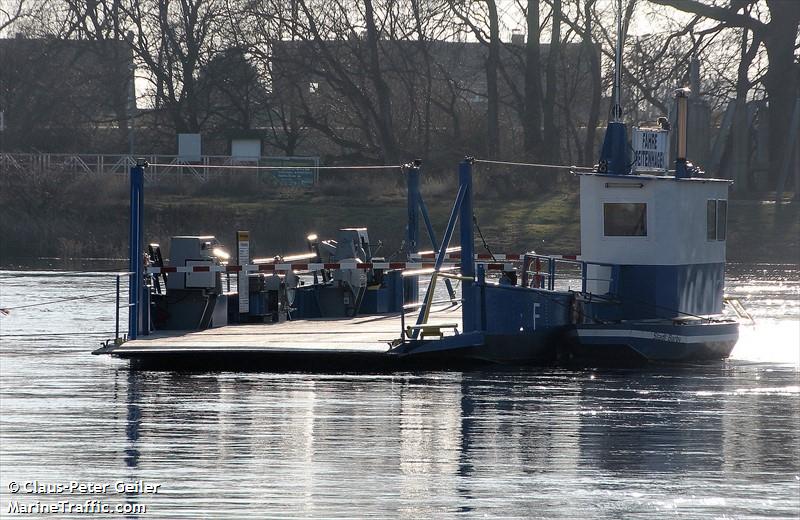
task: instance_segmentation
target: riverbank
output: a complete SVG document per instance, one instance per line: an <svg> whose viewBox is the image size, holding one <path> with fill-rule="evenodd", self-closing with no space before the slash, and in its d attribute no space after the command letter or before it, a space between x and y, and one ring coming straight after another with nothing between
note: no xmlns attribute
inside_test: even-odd
<svg viewBox="0 0 800 520"><path fill-rule="evenodd" d="M171 235L211 234L231 247L237 230L250 230L255 253L260 256L305 252L305 236L313 232L324 238L334 238L337 228L368 226L371 241L384 243L379 254L389 257L400 249L405 231L406 209L405 192L401 182L364 178L357 182L330 182L308 190L278 188L263 183L238 181L159 186L147 189L145 216L146 241L167 244ZM0 265L25 265L27 258L124 258L127 254L128 212L127 187L123 178L93 180L85 177L66 179L45 178L22 184L3 177L0 186ZM576 254L580 252L577 184L567 176L544 191L528 185L518 190L497 188L495 177L477 180L474 215L488 247L495 253L533 251L545 254ZM734 200L730 202L728 232L728 259L735 262L797 263L800 259L800 222L798 205ZM422 187L435 230L441 235L450 212L454 188L433 180ZM479 252L485 249L478 233L475 246Z"/></svg>

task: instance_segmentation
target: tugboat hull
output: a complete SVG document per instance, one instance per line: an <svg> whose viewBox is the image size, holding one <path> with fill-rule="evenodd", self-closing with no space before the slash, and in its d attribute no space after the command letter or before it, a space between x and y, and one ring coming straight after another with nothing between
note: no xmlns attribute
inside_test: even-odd
<svg viewBox="0 0 800 520"><path fill-rule="evenodd" d="M717 321L692 323L680 322L658 323L629 322L617 324L587 325L579 325L570 333L571 339L566 357L571 360L598 359L608 361L614 359L624 359L654 362L693 362L725 359L729 356L738 338L738 323L734 321Z"/></svg>

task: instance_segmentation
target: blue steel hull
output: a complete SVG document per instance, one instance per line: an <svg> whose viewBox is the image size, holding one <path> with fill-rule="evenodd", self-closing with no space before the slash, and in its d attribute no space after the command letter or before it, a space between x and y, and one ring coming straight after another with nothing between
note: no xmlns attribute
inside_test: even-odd
<svg viewBox="0 0 800 520"><path fill-rule="evenodd" d="M438 363L447 366L454 362L466 362L476 364L505 364L514 365L537 364L554 364L559 358L559 346L562 345L567 331L567 327L559 327L522 334L487 334L479 332L446 337L440 340L412 340L392 350L391 354L406 360L415 360L419 362Z"/></svg>
<svg viewBox="0 0 800 520"><path fill-rule="evenodd" d="M738 323L734 321L718 321L714 322L625 322L618 324L577 325L571 332L564 359L569 361L584 360L597 360L605 362L625 361L674 362L689 362L719 360L728 358L738 339Z"/></svg>
<svg viewBox="0 0 800 520"><path fill-rule="evenodd" d="M479 283L474 289L478 303L473 321L479 325L481 330L433 340L409 340L390 351L400 358L431 362L461 362L515 364L567 364L588 362L606 365L652 362L693 362L724 359L729 356L738 338L738 323L734 321L715 321L660 319L636 319L595 324L573 324L574 293Z"/></svg>
<svg viewBox="0 0 800 520"><path fill-rule="evenodd" d="M617 324L579 325L561 325L513 334L478 332L447 337L439 340L412 340L393 349L390 353L401 358L427 362L441 362L445 364L456 361L479 363L551 365L556 364L595 363L606 365L657 362L683 363L722 360L729 356L738 338L738 323L732 321L695 323L663 322L628 322Z"/></svg>
<svg viewBox="0 0 800 520"><path fill-rule="evenodd" d="M573 296L567 292L557 292L513 286L480 283L472 288L474 298L479 304L474 315L468 317L475 323L480 325L480 331L456 335L434 340L411 340L394 349L391 353L407 358L430 361L466 361L478 363L523 364L546 364L555 362L558 357L558 349L563 343L570 326L570 303Z"/></svg>

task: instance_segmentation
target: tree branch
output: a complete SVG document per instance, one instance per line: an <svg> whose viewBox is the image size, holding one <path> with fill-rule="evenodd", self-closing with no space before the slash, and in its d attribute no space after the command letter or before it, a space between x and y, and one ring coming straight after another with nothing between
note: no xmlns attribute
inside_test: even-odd
<svg viewBox="0 0 800 520"><path fill-rule="evenodd" d="M699 15L723 22L729 25L739 27L746 27L754 32L760 34L767 29L767 25L751 17L745 15L739 14L732 9L727 9L715 6L703 4L695 0L648 0L652 3L670 7L685 12Z"/></svg>

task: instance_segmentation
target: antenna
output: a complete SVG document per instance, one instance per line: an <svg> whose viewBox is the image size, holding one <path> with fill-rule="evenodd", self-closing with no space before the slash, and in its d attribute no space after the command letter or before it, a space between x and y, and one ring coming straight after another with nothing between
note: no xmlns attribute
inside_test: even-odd
<svg viewBox="0 0 800 520"><path fill-rule="evenodd" d="M614 81L613 89L614 93L614 97L611 114L612 121L621 122L622 118L621 95L621 73L623 32L622 29L622 4L623 0L617 0L617 36L615 58Z"/></svg>

